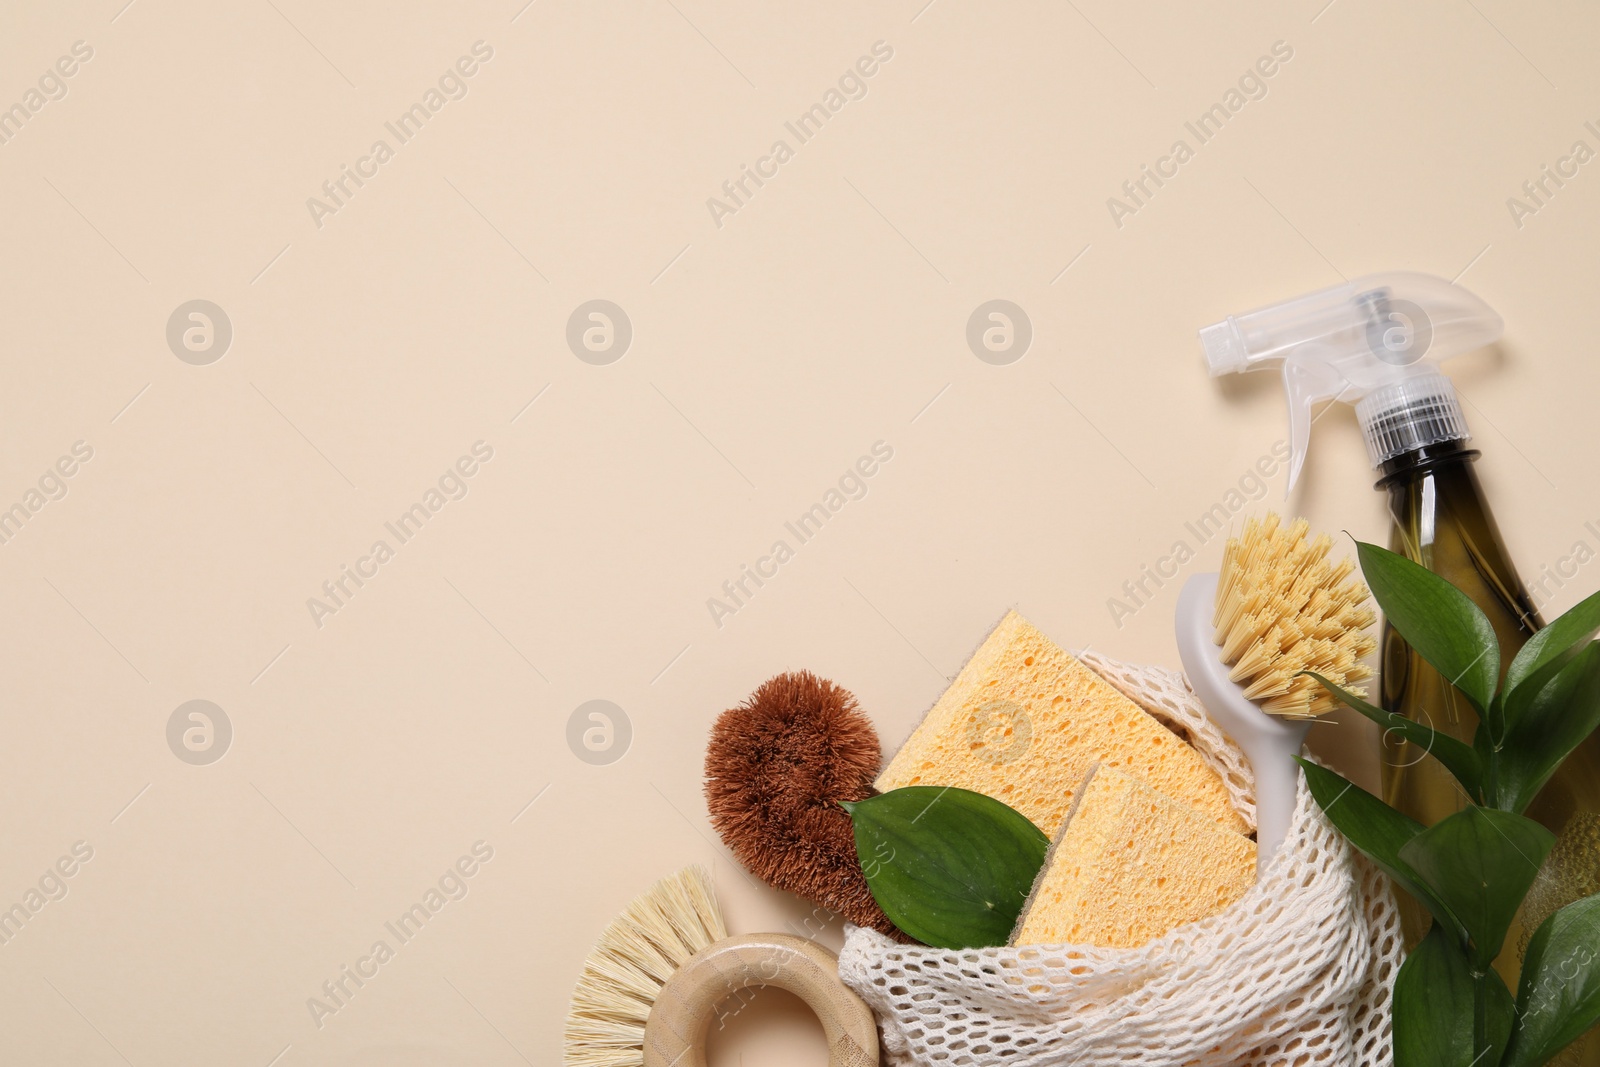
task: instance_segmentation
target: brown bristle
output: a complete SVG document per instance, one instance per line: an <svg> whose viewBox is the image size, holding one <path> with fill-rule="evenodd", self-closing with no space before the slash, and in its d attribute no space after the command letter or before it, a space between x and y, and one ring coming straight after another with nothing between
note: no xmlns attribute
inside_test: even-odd
<svg viewBox="0 0 1600 1067"><path fill-rule="evenodd" d="M1216 642L1222 649L1222 662L1233 668L1230 677L1244 687L1245 694L1269 713L1296 718L1316 717L1337 706L1337 700L1315 680L1301 673L1309 670L1362 697L1366 690L1352 684L1371 676L1371 670L1360 660L1374 652L1377 643L1366 631L1376 619L1368 604L1368 590L1355 576L1354 563L1347 558L1331 564L1327 559L1333 543L1325 533L1308 542L1309 523L1300 518L1284 529L1277 515L1269 512L1263 519L1249 518L1240 537L1230 539L1225 546L1213 620Z"/></svg>
<svg viewBox="0 0 1600 1067"><path fill-rule="evenodd" d="M859 924L889 934L899 934L872 898L858 860L851 818L836 802L867 799L881 764L881 748L875 730L848 691L807 671L777 675L762 685L746 702L721 714L713 728L705 759L705 792L712 823L728 847L750 871L774 887L795 893Z"/></svg>

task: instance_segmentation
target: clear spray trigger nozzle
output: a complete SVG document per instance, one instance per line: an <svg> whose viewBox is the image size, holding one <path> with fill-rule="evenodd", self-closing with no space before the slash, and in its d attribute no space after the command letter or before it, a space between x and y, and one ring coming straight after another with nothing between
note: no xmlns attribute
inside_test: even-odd
<svg viewBox="0 0 1600 1067"><path fill-rule="evenodd" d="M1451 385L1435 366L1441 361L1498 339L1504 325L1499 315L1474 294L1442 278L1410 271L1373 275L1228 318L1198 331L1210 375L1271 368L1281 370L1289 410L1291 457L1289 484L1291 490L1303 466L1316 404L1335 400L1356 404L1375 466L1404 448L1467 437Z"/></svg>

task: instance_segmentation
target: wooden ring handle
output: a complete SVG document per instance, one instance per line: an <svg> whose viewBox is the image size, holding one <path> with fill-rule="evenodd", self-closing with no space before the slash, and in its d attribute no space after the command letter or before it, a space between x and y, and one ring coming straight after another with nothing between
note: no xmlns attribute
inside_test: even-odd
<svg viewBox="0 0 1600 1067"><path fill-rule="evenodd" d="M712 1024L721 1025L745 1004L757 989L770 986L796 994L818 1017L829 1046L829 1067L878 1067L879 1051L875 1020L865 1003L837 977L837 956L814 942L790 935L766 933L725 938L693 956L669 978L658 994L646 1023L643 1051L644 1067L705 1067L705 1045Z"/></svg>

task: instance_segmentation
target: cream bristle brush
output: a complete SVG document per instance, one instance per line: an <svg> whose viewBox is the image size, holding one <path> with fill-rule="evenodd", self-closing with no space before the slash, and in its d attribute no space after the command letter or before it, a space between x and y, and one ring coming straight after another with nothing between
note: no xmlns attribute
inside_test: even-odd
<svg viewBox="0 0 1600 1067"><path fill-rule="evenodd" d="M1192 688L1214 721L1240 746L1252 765L1256 789L1258 873L1265 870L1287 834L1295 806L1298 768L1291 757L1299 753L1313 718L1336 707L1336 700L1314 679L1300 672L1313 671L1346 689L1364 695L1354 684L1372 675L1362 659L1374 651L1377 643L1367 631L1376 619L1352 561L1328 562L1332 541L1326 534L1307 541L1308 523L1301 518L1284 528L1271 512L1263 519L1248 519L1240 536L1227 541L1220 573L1195 575L1185 583L1177 603L1176 634L1180 656Z"/></svg>
<svg viewBox="0 0 1600 1067"><path fill-rule="evenodd" d="M705 1044L711 1024L734 1014L759 988L770 986L794 993L818 1015L829 1047L829 1067L875 1067L879 1062L877 1031L870 1009L837 977L837 959L828 949L796 936L769 933L728 937L709 875L700 867L689 867L656 883L606 928L587 960L575 988L566 1026L564 1062L567 1067L705 1067Z"/></svg>

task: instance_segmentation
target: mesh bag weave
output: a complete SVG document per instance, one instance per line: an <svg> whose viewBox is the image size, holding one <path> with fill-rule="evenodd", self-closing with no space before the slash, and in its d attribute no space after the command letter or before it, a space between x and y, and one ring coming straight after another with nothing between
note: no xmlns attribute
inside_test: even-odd
<svg viewBox="0 0 1600 1067"><path fill-rule="evenodd" d="M871 930L850 927L839 963L841 977L875 1010L886 1060L893 1067L1150 1067L1262 1065L1388 1067L1392 1062L1388 1002L1403 951L1398 912L1387 879L1349 847L1313 802L1302 777L1292 829L1258 885L1230 908L1134 950L1059 945L955 950L902 945ZM1084 653L1079 658L1192 745L1223 778L1235 808L1254 826L1253 784L1248 762L1206 715L1181 674Z"/></svg>

